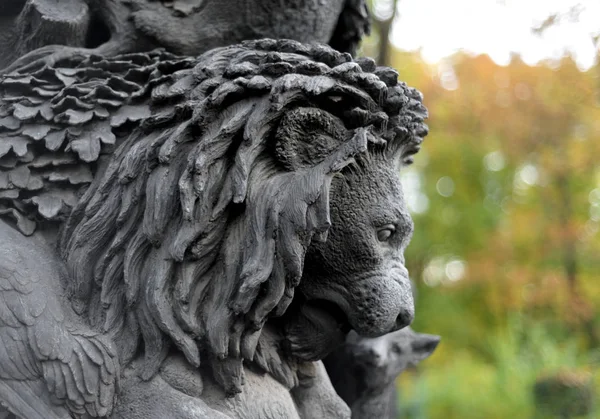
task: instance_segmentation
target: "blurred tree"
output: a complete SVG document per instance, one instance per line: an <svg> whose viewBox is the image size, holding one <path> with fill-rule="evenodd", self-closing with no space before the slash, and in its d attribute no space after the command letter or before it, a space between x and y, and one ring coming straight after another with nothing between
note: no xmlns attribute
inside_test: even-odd
<svg viewBox="0 0 600 419"><path fill-rule="evenodd" d="M564 267L571 294L572 306L575 308L579 307L579 303L582 299L578 289L577 279L578 275L578 264L576 254L576 245L577 241L576 237L567 236L564 241L563 254ZM550 28L567 22L574 23L578 22L582 14L586 9L585 4L579 2L575 2L561 12L556 12L551 14L542 22L531 30L540 36ZM568 182L568 175L565 173L557 173L556 181L559 192L561 205L560 218L563 228L568 224L571 219L573 210L572 199ZM591 33L590 38L596 50L596 62L594 68L596 76L596 91L597 103L600 104L600 30L596 33ZM591 324L586 323L589 334L594 346L600 345L600 337L597 331ZM562 172L569 170L565 167Z"/></svg>
<svg viewBox="0 0 600 419"><path fill-rule="evenodd" d="M515 54L507 66L498 65L486 55L473 56L460 52L434 65L426 63L417 52L398 51L389 42L389 31L403 4L389 0L373 0L374 34L364 43L363 54L387 58L379 61L398 69L402 80L422 91L430 113L431 132L413 166L403 170L407 198L416 225L415 234L407 253L407 266L418 286L415 329L444 336L442 344L433 357L421 366L421 376L405 378L404 417L453 419L523 417L533 412L534 404L530 389L541 372L551 372L560 367L589 369L600 365L600 358L591 358L600 341L600 174L600 34L592 34L597 50L596 64L590 71L581 71L571 56L530 67ZM581 9L571 8L546 22L546 28L577 17ZM524 319L516 325L510 320L516 317Z"/></svg>
<svg viewBox="0 0 600 419"><path fill-rule="evenodd" d="M369 4L372 15L372 36L375 40L374 44L375 46L368 55L375 56L379 65L391 66L391 59L390 55L391 47L390 35L394 21L396 17L398 8L399 0L370 0Z"/></svg>
<svg viewBox="0 0 600 419"><path fill-rule="evenodd" d="M534 26L531 30L540 36L550 28L566 22L577 23L581 15L586 9L585 5L580 2L576 2L570 5L565 11L552 13L538 25ZM600 105L600 29L595 33L591 33L590 36L592 42L596 50L596 66L595 64L597 83L597 100Z"/></svg>
<svg viewBox="0 0 600 419"><path fill-rule="evenodd" d="M595 71L581 72L571 57L534 66L527 65L516 54L508 66L500 66L484 55L475 56L459 53L437 65L426 65L418 54L392 50L392 65L400 70L403 79L423 91L430 114L431 133L413 167L404 171L408 198L416 226L416 232L407 254L408 269L419 284L415 329L443 335L443 344L424 368L434 369L452 365L458 355L466 351L476 364L485 362L500 368L489 337L507 328L512 314L521 313L549 330L549 339L559 346L571 342L583 351L597 346L600 321L600 282L596 279L600 268L600 169L596 160L600 153L600 110L595 101Z"/></svg>
<svg viewBox="0 0 600 419"><path fill-rule="evenodd" d="M553 318L558 324L584 325L590 338L594 341L597 329L592 322L599 301L594 295L592 280L599 268L597 232L600 212L600 198L596 156L600 155L600 112L594 101L594 72L581 72L569 56L560 62L531 67L515 55L507 67L497 65L486 55L474 57L458 54L437 66L427 66L417 54L394 52L391 64L400 70L404 80L422 90L430 112L431 133L422 155L417 156L415 168L408 170L408 193L417 227L407 258L414 276L423 280L421 304L431 307L441 303L435 294L456 293L462 307L452 314L470 316L469 322L486 328L502 325L510 311L523 310ZM430 327L451 319L435 319L430 315L425 326ZM476 342L482 331L470 326L471 340ZM443 286L443 290L428 290L435 285Z"/></svg>

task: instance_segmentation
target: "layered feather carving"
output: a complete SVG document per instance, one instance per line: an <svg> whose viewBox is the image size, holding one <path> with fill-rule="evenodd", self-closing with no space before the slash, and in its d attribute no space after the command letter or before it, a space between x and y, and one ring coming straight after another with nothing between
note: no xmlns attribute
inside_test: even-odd
<svg viewBox="0 0 600 419"><path fill-rule="evenodd" d="M119 372L115 349L109 341L83 324L72 311L60 290L64 276L59 264L51 260L52 253L39 241L32 242L2 222L0 234L6 241L0 244L0 357L3 361L0 365L0 400L17 416L30 418L69 417L63 407L78 415L87 414L93 417L104 417L112 411Z"/></svg>
<svg viewBox="0 0 600 419"><path fill-rule="evenodd" d="M11 73L0 77L0 198L0 215L15 220L22 234L31 235L37 222L63 222L85 189L93 180L94 170L104 157L115 151L116 133L130 130L136 124L150 116L150 103L147 96L153 84L163 76L162 69L170 73L179 68L190 67L191 60L182 60L164 52L155 52L150 54L132 54L113 59L104 59L98 56L91 56L82 60L61 62L55 69L46 67L30 74Z"/></svg>

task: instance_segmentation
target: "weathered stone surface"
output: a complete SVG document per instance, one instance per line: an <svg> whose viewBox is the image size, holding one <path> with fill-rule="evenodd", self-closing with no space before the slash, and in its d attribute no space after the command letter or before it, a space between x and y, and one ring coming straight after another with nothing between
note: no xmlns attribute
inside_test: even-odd
<svg viewBox="0 0 600 419"><path fill-rule="evenodd" d="M326 47L289 41L261 40L211 51L198 58L181 58L165 52L136 53L112 57L71 57L37 71L10 74L2 79L1 110L20 123L6 124L0 133L0 142L10 144L0 159L5 195L0 196L0 400L7 409L20 417L115 417L132 418L163 417L166 411L179 418L307 418L325 412L347 419L351 412L334 391L320 360L342 343L351 328L373 337L407 326L413 318L413 303L403 253L412 231L398 176L398 169L409 163L427 131L420 93L389 77L388 70L354 62L350 56ZM13 138L26 138L22 146Z"/></svg>
<svg viewBox="0 0 600 419"><path fill-rule="evenodd" d="M9 72L18 68L30 70L48 64L53 64L64 58L94 53L107 57L126 53L148 51L160 47L177 54L195 56L214 48L235 44L245 40L262 38L289 39L307 43L311 42L328 43L339 51L354 53L363 34L370 32L366 0L178 0L174 1L156 0L63 0L57 3L53 0L7 0L0 7L0 72Z"/></svg>

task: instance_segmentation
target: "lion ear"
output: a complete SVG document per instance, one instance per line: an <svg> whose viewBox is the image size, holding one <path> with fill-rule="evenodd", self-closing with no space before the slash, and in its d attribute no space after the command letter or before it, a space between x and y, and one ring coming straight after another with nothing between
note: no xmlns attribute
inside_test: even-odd
<svg viewBox="0 0 600 419"><path fill-rule="evenodd" d="M300 168L313 166L319 163L348 138L349 132L344 126L340 119L325 111L319 109L299 107L285 114L280 123L275 136L275 153L280 163L290 170L296 170Z"/></svg>

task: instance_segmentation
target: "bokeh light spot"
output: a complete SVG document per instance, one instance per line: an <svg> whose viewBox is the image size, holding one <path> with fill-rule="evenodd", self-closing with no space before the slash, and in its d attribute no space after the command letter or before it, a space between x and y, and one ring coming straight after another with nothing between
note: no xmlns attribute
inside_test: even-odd
<svg viewBox="0 0 600 419"><path fill-rule="evenodd" d="M455 282L459 281L464 278L466 271L466 263L459 259L453 259L448 262L445 267L445 272L446 276L450 281Z"/></svg>
<svg viewBox="0 0 600 419"><path fill-rule="evenodd" d="M536 184L539 178L539 174L537 168L533 164L529 163L521 167L518 171L517 176L519 181L528 186L532 186Z"/></svg>
<svg viewBox="0 0 600 419"><path fill-rule="evenodd" d="M489 153L485 155L484 159L484 164L487 170L492 171L498 171L502 170L505 166L505 159L503 153L498 150Z"/></svg>
<svg viewBox="0 0 600 419"><path fill-rule="evenodd" d="M592 203L592 205L597 203L600 204L600 188L595 188L590 192L588 198L591 205Z"/></svg>
<svg viewBox="0 0 600 419"><path fill-rule="evenodd" d="M436 184L436 189L439 194L444 197L449 197L453 195L455 188L454 181L448 176L444 176L439 179Z"/></svg>

